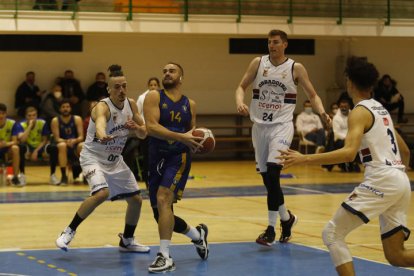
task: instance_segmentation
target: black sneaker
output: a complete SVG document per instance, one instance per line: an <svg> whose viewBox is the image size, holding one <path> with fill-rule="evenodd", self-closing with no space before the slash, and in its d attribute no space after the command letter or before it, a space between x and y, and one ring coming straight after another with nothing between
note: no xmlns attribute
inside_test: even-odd
<svg viewBox="0 0 414 276"><path fill-rule="evenodd" d="M279 239L279 242L284 243L288 242L291 238L291 230L296 223L297 223L298 219L296 215L293 215L288 209L288 212L290 216L289 220L285 221L282 221L281 219L281 235Z"/></svg>
<svg viewBox="0 0 414 276"><path fill-rule="evenodd" d="M65 176L61 178L60 184L61 186L65 186L68 185L68 178L69 177Z"/></svg>
<svg viewBox="0 0 414 276"><path fill-rule="evenodd" d="M199 224L196 228L200 234L200 240L196 241L192 241L196 248L197 252L199 255L201 259L206 260L208 257L209 253L208 242L207 243L208 227L204 224Z"/></svg>
<svg viewBox="0 0 414 276"><path fill-rule="evenodd" d="M172 259L171 257L167 258L162 255L162 253L158 252L156 258L152 264L148 267L148 271L151 273L163 273L173 271L176 269L175 264Z"/></svg>
<svg viewBox="0 0 414 276"><path fill-rule="evenodd" d="M23 184L22 184L17 176L13 176L12 180L11 181L12 185L16 187L22 187L25 185Z"/></svg>
<svg viewBox="0 0 414 276"><path fill-rule="evenodd" d="M266 230L261 234L259 236L256 240L256 243L266 246L273 246L271 245L275 243L276 232L275 234L274 227L270 226L268 226Z"/></svg>

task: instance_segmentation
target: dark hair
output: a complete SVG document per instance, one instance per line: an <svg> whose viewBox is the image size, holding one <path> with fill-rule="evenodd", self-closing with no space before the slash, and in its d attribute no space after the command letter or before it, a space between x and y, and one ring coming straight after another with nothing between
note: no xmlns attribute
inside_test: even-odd
<svg viewBox="0 0 414 276"><path fill-rule="evenodd" d="M7 112L7 107L4 103L0 103L0 111L5 112Z"/></svg>
<svg viewBox="0 0 414 276"><path fill-rule="evenodd" d="M148 85L149 85L151 81L157 81L155 82L159 85L157 86L160 86L160 82L158 78L156 77L152 77L148 79L147 84Z"/></svg>
<svg viewBox="0 0 414 276"><path fill-rule="evenodd" d="M288 37L286 33L287 32L281 31L283 30L274 29L270 31L269 30L268 36L269 38L275 36L280 36L281 40L285 42L289 41L288 40Z"/></svg>
<svg viewBox="0 0 414 276"><path fill-rule="evenodd" d="M385 79L389 79L391 83L392 86L395 87L396 87L397 83L389 74L384 74L379 81L379 84L383 85L383 84L385 80Z"/></svg>
<svg viewBox="0 0 414 276"><path fill-rule="evenodd" d="M304 104L311 103L310 100L305 100L303 104L304 107L306 105Z"/></svg>
<svg viewBox="0 0 414 276"><path fill-rule="evenodd" d="M181 76L184 76L184 71L181 65L175 62L169 62L166 64L172 64L176 66L180 69L181 73Z"/></svg>
<svg viewBox="0 0 414 276"><path fill-rule="evenodd" d="M26 77L30 75L34 75L36 74L32 71L28 71L26 74Z"/></svg>
<svg viewBox="0 0 414 276"><path fill-rule="evenodd" d="M72 106L69 100L69 99L64 98L60 103L59 101L59 109L63 104L67 104L67 103L71 105L72 108Z"/></svg>
<svg viewBox="0 0 414 276"><path fill-rule="evenodd" d="M101 76L101 75L105 76L105 73L102 72L98 72L96 75L96 77Z"/></svg>
<svg viewBox="0 0 414 276"><path fill-rule="evenodd" d="M345 69L345 73L349 80L360 90L365 91L370 90L376 85L379 75L378 71L373 63L369 63L365 57L360 57L352 56L348 58L346 67Z"/></svg>
<svg viewBox="0 0 414 276"><path fill-rule="evenodd" d="M340 100L339 98L338 105L340 105L342 103L348 103L346 104L351 105L350 100L347 98L341 98Z"/></svg>
<svg viewBox="0 0 414 276"><path fill-rule="evenodd" d="M109 77L117 77L124 76L122 69L123 68L119 65L115 65L117 64L109 66L108 70L109 72Z"/></svg>

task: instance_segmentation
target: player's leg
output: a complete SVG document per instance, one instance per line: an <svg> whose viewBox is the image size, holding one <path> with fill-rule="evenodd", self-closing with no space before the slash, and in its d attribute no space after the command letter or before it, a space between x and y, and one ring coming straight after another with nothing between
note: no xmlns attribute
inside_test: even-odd
<svg viewBox="0 0 414 276"><path fill-rule="evenodd" d="M346 210L341 206L337 211L334 216L326 225L323 230L322 234L322 238L325 244L328 248L331 258L334 264L339 275L355 275L351 254L345 242L345 237L352 231L364 223L359 217Z"/></svg>
<svg viewBox="0 0 414 276"><path fill-rule="evenodd" d="M45 150L46 152L49 156L50 168L50 184L55 185L61 185L61 181L59 181L55 173L58 162L58 149L56 145L54 144L48 144L45 146Z"/></svg>
<svg viewBox="0 0 414 276"><path fill-rule="evenodd" d="M65 185L68 183L68 179L66 173L66 169L68 164L68 160L67 155L68 148L65 142L62 142L57 144L57 154L58 163L60 167L62 179L61 177L61 185ZM56 149L51 149L51 150L55 151Z"/></svg>

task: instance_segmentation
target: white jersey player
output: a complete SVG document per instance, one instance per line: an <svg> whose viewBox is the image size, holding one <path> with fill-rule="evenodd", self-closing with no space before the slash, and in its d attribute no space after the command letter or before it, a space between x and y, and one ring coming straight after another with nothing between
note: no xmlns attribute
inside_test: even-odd
<svg viewBox="0 0 414 276"><path fill-rule="evenodd" d="M332 164L353 161L358 151L365 168L365 174L363 182L347 197L332 219L327 224L322 232L323 241L328 248L334 264L339 275L355 275L351 254L345 243L345 238L351 231L379 216L381 238L385 256L390 263L395 266L414 266L414 250L408 250L404 248L404 241L408 238L410 233L406 224L406 215L410 202L411 193L410 182L405 171L405 165L409 164L409 149L398 133L394 129L392 120L387 110L378 102L370 98L373 88L377 81L379 75L377 70L373 64L367 62L365 58L349 57L345 72L347 76L347 90L356 106L348 116L348 131L343 148L322 154L304 155L291 150L283 151L279 158L286 167L298 164Z"/></svg>
<svg viewBox="0 0 414 276"><path fill-rule="evenodd" d="M297 85L301 86L317 112L321 115L323 120L331 121L324 109L320 98L315 91L308 77L307 71L302 64L296 63L291 59L285 56L285 50L288 45L287 34L280 30L271 30L268 35L268 45L269 55L253 58L238 87L235 94L238 113L250 117L253 123L252 136L255 153L257 171L262 175L263 181L267 189L268 216L269 220L267 229L256 239L257 243L268 246L275 242L275 226L280 213L282 231L279 241L286 242L290 239L292 226L297 222L297 217L288 211L284 203L284 196L280 184L280 172L282 167L275 158L279 154L279 150L285 150L289 148L294 134L293 113L296 103ZM244 101L244 97L247 89L251 84L253 89L250 111Z"/></svg>
<svg viewBox="0 0 414 276"><path fill-rule="evenodd" d="M134 242L134 234L139 218L142 202L138 186L131 171L124 161L121 154L130 131L135 131L138 138L145 138L146 132L142 118L139 116L135 101L126 97L127 89L126 79L119 65L113 65L109 67L110 75L108 89L109 97L99 102L91 111L91 120L88 127L86 140L80 156L80 162L84 175L90 186L91 196L84 200L68 227L62 232L56 241L56 246L67 252L69 244L73 238L80 223L90 215L93 211L97 207L109 197L113 200L120 199L125 199L128 205L125 218L124 232L120 234L119 250L123 252L149 252L149 247Z"/></svg>

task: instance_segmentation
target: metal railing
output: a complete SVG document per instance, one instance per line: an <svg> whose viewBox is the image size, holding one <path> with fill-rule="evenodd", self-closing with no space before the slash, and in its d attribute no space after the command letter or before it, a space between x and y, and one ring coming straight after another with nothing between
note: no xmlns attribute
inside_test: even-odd
<svg viewBox="0 0 414 276"><path fill-rule="evenodd" d="M414 19L414 1L410 0L112 0L2 0L0 4L0 10L14 10L17 17L18 11L29 10L55 11L67 7L63 10L71 13L74 18L78 12L106 12L125 13L127 20L132 20L134 13L182 14L185 21L191 20L191 15L234 15L237 22L242 22L244 16L269 16L286 17L288 23L292 23L295 17L335 18L338 24L342 24L344 18L367 18L384 20L385 24L390 24L392 19Z"/></svg>

